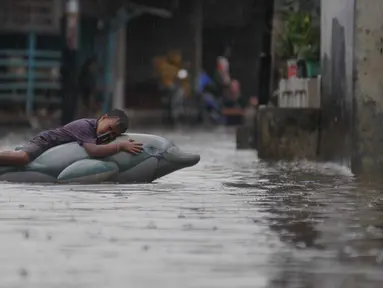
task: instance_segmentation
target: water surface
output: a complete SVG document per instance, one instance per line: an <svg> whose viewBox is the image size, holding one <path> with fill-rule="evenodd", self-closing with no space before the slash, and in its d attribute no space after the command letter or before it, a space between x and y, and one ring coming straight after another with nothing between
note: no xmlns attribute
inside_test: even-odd
<svg viewBox="0 0 383 288"><path fill-rule="evenodd" d="M234 131L223 129L207 131L148 131L169 138L185 150L201 154L201 161L197 166L174 173L148 185L45 186L1 183L0 191L0 287L34 287L38 288L101 287L164 287L168 288L199 287L240 288L244 287L291 288L383 287L383 195L381 185L358 184L347 169L332 164L294 163L265 163L259 160L255 151L235 151ZM29 135L15 133L2 140L2 147L11 147Z"/></svg>

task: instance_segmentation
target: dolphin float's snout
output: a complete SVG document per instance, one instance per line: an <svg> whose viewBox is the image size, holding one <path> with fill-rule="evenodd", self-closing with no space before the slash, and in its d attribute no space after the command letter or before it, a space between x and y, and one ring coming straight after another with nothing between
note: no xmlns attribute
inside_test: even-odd
<svg viewBox="0 0 383 288"><path fill-rule="evenodd" d="M166 151L162 153L162 157L159 159L157 167L156 172L153 177L152 181L159 178L178 170L196 165L200 160L200 156L198 155L183 152L176 146L172 144Z"/></svg>
<svg viewBox="0 0 383 288"><path fill-rule="evenodd" d="M172 163L180 165L184 167L190 167L196 165L200 160L200 156L195 154L187 153L182 151L176 146L172 146L163 155L166 160Z"/></svg>

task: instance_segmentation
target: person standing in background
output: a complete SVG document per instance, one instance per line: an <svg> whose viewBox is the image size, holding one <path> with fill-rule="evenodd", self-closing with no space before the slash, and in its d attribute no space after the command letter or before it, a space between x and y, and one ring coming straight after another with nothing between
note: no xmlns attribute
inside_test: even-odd
<svg viewBox="0 0 383 288"><path fill-rule="evenodd" d="M159 81L160 90L163 91L163 103L166 108L165 121L170 124L174 124L181 118L184 113L184 101L190 94L190 78L187 76L181 79L179 73L185 66L185 64L183 60L181 51L177 50L171 50L164 56L159 56L154 59L154 68Z"/></svg>
<svg viewBox="0 0 383 288"><path fill-rule="evenodd" d="M231 90L231 82L230 67L229 60L231 56L231 49L230 47L226 47L223 54L217 57L216 79L217 82L219 87L219 94L225 99L230 98Z"/></svg>

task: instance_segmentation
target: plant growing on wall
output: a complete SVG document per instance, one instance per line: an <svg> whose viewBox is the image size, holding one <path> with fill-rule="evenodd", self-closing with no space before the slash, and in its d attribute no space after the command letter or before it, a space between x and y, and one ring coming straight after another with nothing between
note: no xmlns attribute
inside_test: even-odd
<svg viewBox="0 0 383 288"><path fill-rule="evenodd" d="M319 27L314 26L310 14L303 12L293 12L289 11L284 13L284 29L280 35L279 48L279 55L283 60L294 59L316 60L319 59L320 33Z"/></svg>

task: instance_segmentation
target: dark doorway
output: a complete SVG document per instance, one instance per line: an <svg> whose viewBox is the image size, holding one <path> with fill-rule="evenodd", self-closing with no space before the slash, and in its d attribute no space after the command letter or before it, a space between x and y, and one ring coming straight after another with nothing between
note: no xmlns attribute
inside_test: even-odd
<svg viewBox="0 0 383 288"><path fill-rule="evenodd" d="M271 64L271 53L272 25L274 10L274 0L262 0L265 13L265 16L262 23L264 28L262 34L263 32L262 41L262 51L260 59L259 86L259 103L262 105L266 105L269 101L271 94L270 87L271 73L272 69Z"/></svg>

